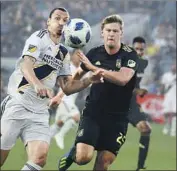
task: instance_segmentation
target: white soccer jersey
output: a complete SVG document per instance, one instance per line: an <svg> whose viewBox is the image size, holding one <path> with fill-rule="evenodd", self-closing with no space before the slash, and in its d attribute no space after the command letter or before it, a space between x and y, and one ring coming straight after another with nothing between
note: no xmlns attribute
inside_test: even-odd
<svg viewBox="0 0 177 171"><path fill-rule="evenodd" d="M38 79L46 86L52 90L54 86L56 81L57 76L67 75L71 75L70 66L70 57L67 49L61 44L56 44L50 39L49 34L47 30L42 30L34 32L26 41L22 54L22 55L17 62L15 70L12 74L9 80L8 89L8 94L16 98L19 103L23 105L27 109L37 113L42 113L49 109L48 108L49 98L43 98L38 97L33 87L29 85L26 79L24 78L20 68L20 63L24 56L30 56L35 57L36 61L34 65L34 71Z"/></svg>
<svg viewBox="0 0 177 171"><path fill-rule="evenodd" d="M162 76L161 81L161 83L165 85L165 90L168 90L169 87L172 86L173 82L175 82L176 76L176 74L174 74L171 72L167 72Z"/></svg>

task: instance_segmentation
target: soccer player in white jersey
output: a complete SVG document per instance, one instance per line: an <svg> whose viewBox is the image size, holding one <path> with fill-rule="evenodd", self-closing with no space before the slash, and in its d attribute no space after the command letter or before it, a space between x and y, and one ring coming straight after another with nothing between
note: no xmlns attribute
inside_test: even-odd
<svg viewBox="0 0 177 171"><path fill-rule="evenodd" d="M162 76L161 83L164 87L164 92L165 92L164 96L163 109L164 107L163 111L165 116L166 122L163 129L163 134L168 134L168 133L172 136L176 136L176 64L173 64L171 70L172 71L167 72Z"/></svg>
<svg viewBox="0 0 177 171"><path fill-rule="evenodd" d="M60 103L56 111L55 122L50 126L51 130L52 138L54 135L57 145L60 147L58 148L64 149L64 137L69 130L75 126L76 126L80 119L80 112L78 108L75 103L75 101L78 95L78 93L73 94L69 96L64 95L61 90L60 92L59 92L61 98L62 94L64 96L61 101L61 103L59 99L57 102ZM74 52L73 55L71 57L71 72L74 73L75 73L80 64L80 62L77 56L74 55ZM54 100L54 98L52 98L50 103L52 104Z"/></svg>
<svg viewBox="0 0 177 171"><path fill-rule="evenodd" d="M1 108L3 115L1 119L1 157L0 159L2 167L10 151L15 144L18 137L22 139L26 148L28 156L28 160L21 170L41 170L45 165L50 142L51 136L50 134L48 106L50 98L52 98L52 90L56 81L56 78L59 77L60 86L65 94L69 95L83 89L92 83L96 83L100 82L100 77L101 73L98 71L81 81L72 79L70 68L70 57L67 50L60 42L63 26L69 21L69 14L65 8L54 8L51 12L47 21L47 29L34 32L26 41L22 54L17 63L16 67L9 80L8 89L8 95L1 104Z"/></svg>

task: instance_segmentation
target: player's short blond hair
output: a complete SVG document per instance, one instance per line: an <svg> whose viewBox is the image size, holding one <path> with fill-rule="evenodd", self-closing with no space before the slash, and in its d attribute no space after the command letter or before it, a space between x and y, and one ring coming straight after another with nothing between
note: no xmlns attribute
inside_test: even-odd
<svg viewBox="0 0 177 171"><path fill-rule="evenodd" d="M124 24L123 19L119 16L121 15L115 14L113 15L111 15L104 18L101 24L101 30L103 30L105 25L111 23L119 23L121 26L121 30L123 30Z"/></svg>

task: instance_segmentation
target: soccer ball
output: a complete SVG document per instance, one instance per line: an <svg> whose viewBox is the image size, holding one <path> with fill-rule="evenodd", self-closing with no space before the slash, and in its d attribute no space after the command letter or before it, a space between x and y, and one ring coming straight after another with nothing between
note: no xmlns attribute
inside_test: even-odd
<svg viewBox="0 0 177 171"><path fill-rule="evenodd" d="M81 48L85 46L89 41L91 37L91 28L89 24L84 20L79 18L73 18L75 19L71 19L64 28L63 31L63 36L65 45L74 48Z"/></svg>

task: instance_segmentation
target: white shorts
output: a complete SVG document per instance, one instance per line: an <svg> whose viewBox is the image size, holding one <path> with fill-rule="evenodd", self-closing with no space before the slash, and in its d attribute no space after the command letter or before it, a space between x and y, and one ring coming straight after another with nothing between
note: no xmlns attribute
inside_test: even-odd
<svg viewBox="0 0 177 171"><path fill-rule="evenodd" d="M51 138L49 124L49 113L38 114L30 111L26 109L21 105L17 103L16 99L10 98L6 103L6 105L2 104L1 107L5 109L2 116L1 121L1 149L6 150L10 150L15 144L17 139L20 137L24 143L25 146L29 141L33 141L38 140L47 142L49 145Z"/></svg>
<svg viewBox="0 0 177 171"><path fill-rule="evenodd" d="M165 95L163 105L164 109L164 113L176 113L176 86L174 86L171 88L170 89Z"/></svg>
<svg viewBox="0 0 177 171"><path fill-rule="evenodd" d="M70 101L70 103L66 102L67 101L62 101L59 105L56 112L55 121L57 122L58 120L62 120L64 123L68 118L72 118L70 117L80 114L80 112L78 108L75 104L76 103L74 103Z"/></svg>

